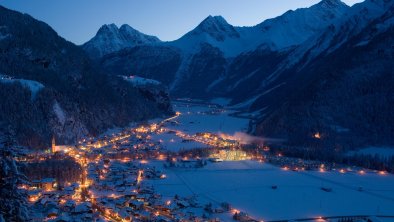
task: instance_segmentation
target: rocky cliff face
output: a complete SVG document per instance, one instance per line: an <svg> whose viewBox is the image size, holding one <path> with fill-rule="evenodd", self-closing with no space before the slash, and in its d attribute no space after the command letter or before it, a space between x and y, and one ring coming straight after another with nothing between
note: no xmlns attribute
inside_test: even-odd
<svg viewBox="0 0 394 222"><path fill-rule="evenodd" d="M27 15L23 14L0 7L0 27L1 32L0 45L0 87L0 122L9 126L15 131L19 144L25 145L35 148L43 148L49 145L51 137L55 135L60 143L74 143L82 136L97 134L110 127L127 125L130 121L136 121L168 114L172 112L167 95L162 88L163 92L160 98L154 99L129 84L120 78L107 75L93 64L83 50L62 38L46 24L38 21Z"/></svg>

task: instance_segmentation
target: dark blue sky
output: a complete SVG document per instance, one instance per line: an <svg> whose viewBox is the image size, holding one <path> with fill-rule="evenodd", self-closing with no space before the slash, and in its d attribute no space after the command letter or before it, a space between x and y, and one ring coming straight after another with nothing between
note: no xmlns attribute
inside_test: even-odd
<svg viewBox="0 0 394 222"><path fill-rule="evenodd" d="M112 23L119 25L126 23L135 28L147 34L158 36L161 40L175 40L198 25L203 19L209 15L222 15L230 24L238 26L250 26L255 25L268 18L275 17L290 9L294 9L302 7L308 7L320 1L318 0L0 0L0 4L8 8L29 14L36 18L45 22L51 26L62 36L68 40L78 44L84 43L94 36L101 25ZM343 0L348 6L363 0Z"/></svg>

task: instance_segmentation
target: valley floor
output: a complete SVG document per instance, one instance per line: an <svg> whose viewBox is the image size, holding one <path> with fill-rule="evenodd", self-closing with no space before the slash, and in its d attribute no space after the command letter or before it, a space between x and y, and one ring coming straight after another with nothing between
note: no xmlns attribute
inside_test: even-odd
<svg viewBox="0 0 394 222"><path fill-rule="evenodd" d="M165 196L171 197L177 194L183 196L197 195L207 202L219 203L224 202L230 203L232 207L248 213L253 217L264 221L290 219L311 218L322 216L382 215L394 215L394 175L379 175L372 172L361 175L356 172L339 173L334 171L328 172L305 171L301 172L287 171L271 165L254 161L240 161L238 162L230 162L212 163L202 169L176 169L167 171L167 179L154 182L155 189ZM332 189L331 192L322 191L323 187ZM277 189L272 189L272 186L277 186Z"/></svg>
<svg viewBox="0 0 394 222"><path fill-rule="evenodd" d="M380 221L394 221L394 175L383 172L354 168L331 168L306 171L300 168L282 167L266 163L256 155L244 154L249 160L228 161L218 158L207 158L201 159L195 155L182 154L177 151L189 151L196 148L220 147L218 150L227 150L229 154L234 151L239 141L219 138L222 132L230 136L246 130L248 123L247 119L230 116L232 112L217 106L176 102L175 106L176 116L163 120L156 120L147 125L138 126L118 132L114 131L105 136L83 140L77 147L68 149L63 153L75 159L85 172L82 182L76 183L83 189L76 189L71 199L61 190L62 198L57 202L74 201L78 203L67 215L73 216L80 205L85 204L87 209L92 208L96 213L92 215L85 213L86 218L99 218L120 221L123 215L134 213L135 217L159 218L164 217L173 219L181 214L184 219L191 215L200 218L218 218L222 221L231 221L235 212L244 212L255 220L272 221L336 216L379 215L393 216ZM30 202L39 209L43 197L39 196ZM41 192L45 199L53 199L53 194L61 191ZM281 163L287 164L292 161L296 164L300 161L290 159L284 160L279 156ZM224 210L223 203L230 204L229 211ZM121 200L127 202L130 207L123 207ZM54 207L67 212L63 205ZM212 210L205 210L212 203ZM74 189L72 184L69 191ZM30 192L36 190L28 188ZM147 207L139 208L143 204Z"/></svg>

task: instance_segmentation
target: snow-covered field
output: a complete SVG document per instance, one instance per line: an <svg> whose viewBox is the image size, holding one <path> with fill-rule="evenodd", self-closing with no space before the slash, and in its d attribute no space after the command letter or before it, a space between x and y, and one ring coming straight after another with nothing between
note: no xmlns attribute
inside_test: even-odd
<svg viewBox="0 0 394 222"><path fill-rule="evenodd" d="M197 142L193 141L187 142L182 142L182 138L179 137L174 134L162 133L164 134L156 135L152 135L152 140L160 141L163 146L163 148L168 150L171 151L178 151L182 149L204 148L208 146L207 145Z"/></svg>
<svg viewBox="0 0 394 222"><path fill-rule="evenodd" d="M173 121L165 123L165 127L169 130L177 131L181 131L186 134L191 135L201 132L220 133L224 133L232 135L238 132L246 131L248 126L248 119L242 119L230 116L228 115L233 111L223 110L219 111L215 109L215 107L207 105L199 104L175 103L174 106L174 110L181 113L178 117L173 119ZM161 142L165 149L172 151L177 151L184 149L203 148L208 146L204 144L194 141L186 141L172 133L167 132L157 135L152 135L152 140Z"/></svg>
<svg viewBox="0 0 394 222"><path fill-rule="evenodd" d="M176 194L184 196L198 195L204 201L213 203L228 202L235 208L246 212L257 219L270 220L305 218L323 216L368 215L394 215L394 175L380 175L373 173L369 173L362 175L350 172L343 174L336 172L300 172L286 171L268 164L251 161L211 163L203 169L166 169L167 179L154 181L155 189L167 197L172 197ZM322 187L332 188L332 192L321 191ZM279 187L276 189L272 189L273 184ZM361 186L364 191L359 191Z"/></svg>
<svg viewBox="0 0 394 222"><path fill-rule="evenodd" d="M213 110L214 109L208 106L188 104L178 103L174 103L174 110L183 113L176 119L179 123L179 125L169 125L168 128L182 131L189 134L194 134L200 132L207 132L218 133L220 132L229 134L233 134L236 132L245 131L247 130L249 119L242 119L230 116L229 115L232 111L225 110L222 112L215 114L209 114L205 113Z"/></svg>

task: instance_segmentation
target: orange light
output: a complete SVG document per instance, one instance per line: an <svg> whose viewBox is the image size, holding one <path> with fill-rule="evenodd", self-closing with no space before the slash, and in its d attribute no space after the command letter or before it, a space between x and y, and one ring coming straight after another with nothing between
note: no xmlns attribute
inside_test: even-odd
<svg viewBox="0 0 394 222"><path fill-rule="evenodd" d="M340 172L341 173L345 173L345 170L344 169L340 169L339 173Z"/></svg>
<svg viewBox="0 0 394 222"><path fill-rule="evenodd" d="M233 209L235 208L231 209L231 212L234 214L239 213L241 212L237 209Z"/></svg>
<svg viewBox="0 0 394 222"><path fill-rule="evenodd" d="M167 157L163 154L160 154L157 159L160 160L165 160L166 158Z"/></svg>
<svg viewBox="0 0 394 222"><path fill-rule="evenodd" d="M319 139L321 139L321 134L318 132L314 134L314 138Z"/></svg>
<svg viewBox="0 0 394 222"><path fill-rule="evenodd" d="M29 198L29 201L31 202L35 202L39 199L38 198L37 196L33 196Z"/></svg>
<svg viewBox="0 0 394 222"><path fill-rule="evenodd" d="M379 175L384 175L388 174L384 171L379 171L379 173L378 171Z"/></svg>
<svg viewBox="0 0 394 222"><path fill-rule="evenodd" d="M140 170L138 171L137 184L141 184L140 183L142 180L143 170Z"/></svg>
<svg viewBox="0 0 394 222"><path fill-rule="evenodd" d="M363 174L361 175L365 174L365 171L364 170L360 170L359 173L359 174Z"/></svg>

